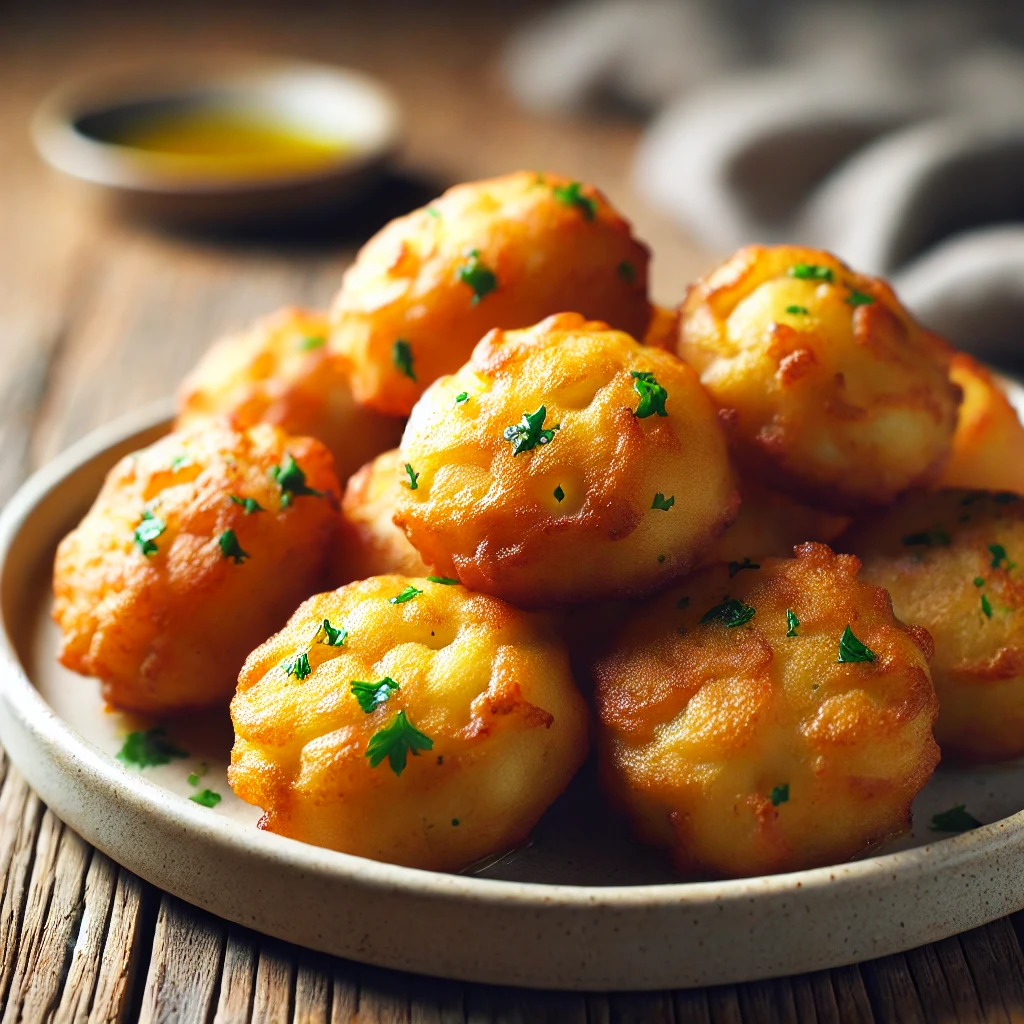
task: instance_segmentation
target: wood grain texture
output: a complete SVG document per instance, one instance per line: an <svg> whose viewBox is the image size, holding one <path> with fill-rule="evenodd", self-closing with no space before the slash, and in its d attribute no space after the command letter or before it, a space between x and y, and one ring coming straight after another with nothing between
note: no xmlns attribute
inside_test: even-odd
<svg viewBox="0 0 1024 1024"><path fill-rule="evenodd" d="M493 74L493 56L509 21L509 6L484 2L445 16L435 5L326 5L312 10L249 8L242 19L185 1L165 24L143 10L52 5L44 32L31 20L0 22L0 198L0 494L7 495L28 472L94 426L170 392L214 337L282 304L326 305L358 243L391 215L446 184L521 167L553 166L601 185L655 249L654 293L664 303L680 299L687 281L711 261L629 191L629 166L637 126L621 120L572 124L533 120L514 108ZM799 977L693 991L635 994L535 992L414 977L313 954L225 923L159 892L90 848L42 806L0 750L0 1023L107 1024L138 1020L182 1024L490 1024L534 1021L573 1024L754 1024L762 1022L1005 1021L1024 1018L1024 915L893 958ZM408 111L408 139L397 180L350 219L276 237L201 238L147 230L95 211L41 169L28 144L24 125L36 101L60 77L167 50L170 37L177 57L226 47L274 50L354 64L387 77Z"/></svg>

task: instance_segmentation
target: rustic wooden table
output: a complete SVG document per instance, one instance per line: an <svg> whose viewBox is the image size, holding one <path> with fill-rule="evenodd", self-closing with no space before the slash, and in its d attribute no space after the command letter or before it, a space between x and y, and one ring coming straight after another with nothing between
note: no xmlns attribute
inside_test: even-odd
<svg viewBox="0 0 1024 1024"><path fill-rule="evenodd" d="M31 18L0 23L0 489L7 496L27 473L89 429L168 392L216 334L285 303L326 304L361 238L398 208L420 199L419 186L396 184L353 224L326 224L314 237L236 241L175 237L116 222L89 207L40 167L27 142L26 119L41 94L60 78L119 60L229 47L300 54L364 66L390 80L406 106L410 130L400 169L427 189L520 167L553 167L602 185L656 250L654 293L666 302L678 299L687 280L710 260L629 193L627 167L637 128L625 122L573 125L532 121L502 95L493 58L505 28L501 8L478 4L445 16L378 3L372 13L260 14L249 9L234 19L179 5L161 18L34 6ZM91 848L43 807L0 751L0 997L3 1024L19 1021L360 1021L519 1021L640 1022L1007 1020L1024 1018L1024 920L1008 919L906 954L807 976L706 990L617 995L533 992L422 979L319 956L230 925L156 890Z"/></svg>

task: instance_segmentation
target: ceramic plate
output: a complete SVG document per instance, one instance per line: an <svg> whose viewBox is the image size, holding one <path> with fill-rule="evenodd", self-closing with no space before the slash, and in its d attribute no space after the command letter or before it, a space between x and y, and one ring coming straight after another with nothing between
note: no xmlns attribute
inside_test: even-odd
<svg viewBox="0 0 1024 1024"><path fill-rule="evenodd" d="M49 620L49 583L55 546L90 505L107 470L125 453L151 442L167 429L168 405L123 419L83 440L27 481L0 518L0 739L14 762L49 806L87 840L148 881L224 918L305 946L372 964L465 980L568 989L651 989L716 984L821 969L900 951L977 926L1024 906L1024 762L969 769L942 766L914 804L915 829L867 858L824 869L722 882L685 882L674 878L658 854L638 846L608 818L586 769L542 820L530 844L457 876L404 868L319 849L256 830L257 811L232 797L225 776L232 736L226 712L165 723L169 735L188 756L142 772L122 765L115 756L128 733L154 723L104 710L96 683L60 669L54 658L58 637ZM931 815L959 803L989 825L946 839L927 828ZM189 800L201 788L224 797L214 809ZM1012 385L1014 402L1024 408L1024 390Z"/></svg>

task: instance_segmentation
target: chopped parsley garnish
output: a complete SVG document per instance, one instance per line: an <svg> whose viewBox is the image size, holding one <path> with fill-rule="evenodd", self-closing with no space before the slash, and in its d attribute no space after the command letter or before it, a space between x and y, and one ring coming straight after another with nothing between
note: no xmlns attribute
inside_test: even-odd
<svg viewBox="0 0 1024 1024"><path fill-rule="evenodd" d="M116 756L123 763L141 768L169 764L172 759L182 759L188 757L188 753L179 747L168 737L164 728L158 727L145 731L131 732L126 738L121 749Z"/></svg>
<svg viewBox="0 0 1024 1024"><path fill-rule="evenodd" d="M376 768L386 757L394 774L399 777L405 768L408 753L418 756L421 751L433 749L433 740L415 728L404 711L399 711L388 725L378 731L370 738L365 754L369 760L371 768Z"/></svg>
<svg viewBox="0 0 1024 1024"><path fill-rule="evenodd" d="M951 543L951 536L943 529L939 528L932 531L923 531L904 536L902 540L903 545L908 546L949 546Z"/></svg>
<svg viewBox="0 0 1024 1024"><path fill-rule="evenodd" d="M974 492L966 496L961 500L960 504L964 506L970 505L980 500L985 496L983 492Z"/></svg>
<svg viewBox="0 0 1024 1024"><path fill-rule="evenodd" d="M418 489L418 477L420 474L414 471L410 463L406 463L404 469L409 479L409 489L414 491Z"/></svg>
<svg viewBox="0 0 1024 1024"><path fill-rule="evenodd" d="M348 635L347 629L342 625L336 627L332 625L329 619L325 618L322 622L321 629L324 635L324 639L317 641L321 644L331 647L339 647L343 645Z"/></svg>
<svg viewBox="0 0 1024 1024"><path fill-rule="evenodd" d="M622 261L617 266L617 273L626 283L633 284L636 280L637 274L636 269L632 263L628 261Z"/></svg>
<svg viewBox="0 0 1024 1024"><path fill-rule="evenodd" d="M295 347L300 351L311 351L323 347L326 343L326 337L322 336L306 336L301 339Z"/></svg>
<svg viewBox="0 0 1024 1024"><path fill-rule="evenodd" d="M1016 563L1009 561L1007 555L1005 548L1000 544L989 544L988 549L992 556L991 567L996 568L1004 567L1008 571L1016 567ZM1005 566L1001 565L1005 562Z"/></svg>
<svg viewBox="0 0 1024 1024"><path fill-rule="evenodd" d="M208 766L203 764L188 776L188 784L193 787L198 786L201 779L208 771Z"/></svg>
<svg viewBox="0 0 1024 1024"><path fill-rule="evenodd" d="M986 594L982 594L980 600L981 607L982 611L987 618L991 619L993 612L992 606Z"/></svg>
<svg viewBox="0 0 1024 1024"><path fill-rule="evenodd" d="M246 515L255 513L265 511L255 498L242 498L237 495L230 495L230 500L243 508Z"/></svg>
<svg viewBox="0 0 1024 1024"><path fill-rule="evenodd" d="M959 804L946 811L933 815L930 827L932 831L960 833L981 827L983 823L967 812L964 804Z"/></svg>
<svg viewBox="0 0 1024 1024"><path fill-rule="evenodd" d="M464 391L458 394L455 399L456 404L461 404L465 403L468 399L468 393Z"/></svg>
<svg viewBox="0 0 1024 1024"><path fill-rule="evenodd" d="M457 277L460 282L466 284L472 289L473 293L471 304L476 305L485 297L496 289L498 285L497 277L493 271L481 262L479 250L473 248L468 255L466 264L459 269Z"/></svg>
<svg viewBox="0 0 1024 1024"><path fill-rule="evenodd" d="M150 510L146 509L142 513L141 521L134 531L134 541L139 547L143 555L150 557L158 551L158 547L155 541L166 529L166 523L161 519L153 514Z"/></svg>
<svg viewBox="0 0 1024 1024"><path fill-rule="evenodd" d="M294 676L301 681L308 677L312 672L309 662L307 653L305 652L285 660L281 664L282 668L288 676Z"/></svg>
<svg viewBox="0 0 1024 1024"><path fill-rule="evenodd" d="M282 490L280 502L281 508L286 508L291 505L294 497L305 496L322 497L323 493L307 486L305 474L290 453L287 453L281 464L271 467L269 474Z"/></svg>
<svg viewBox="0 0 1024 1024"><path fill-rule="evenodd" d="M790 609L786 609L787 628L786 637L797 637L797 630L800 625L800 621L796 614Z"/></svg>
<svg viewBox="0 0 1024 1024"><path fill-rule="evenodd" d="M844 301L848 304L854 307L873 304L875 301L874 297L856 290L851 290L851 292Z"/></svg>
<svg viewBox="0 0 1024 1024"><path fill-rule="evenodd" d="M190 464L192 460L190 455L186 454L176 456L171 462L170 467L171 472L175 472L179 469Z"/></svg>
<svg viewBox="0 0 1024 1024"><path fill-rule="evenodd" d="M690 599L687 595L679 599L676 604L676 608L681 610L688 608L690 603Z"/></svg>
<svg viewBox="0 0 1024 1024"><path fill-rule="evenodd" d="M350 690L355 697L363 713L369 714L388 701L393 693L400 689L400 685L389 676L375 682L351 681Z"/></svg>
<svg viewBox="0 0 1024 1024"><path fill-rule="evenodd" d="M565 493L563 489L560 484L556 486L553 492L553 496L559 504L563 501L565 497Z"/></svg>
<svg viewBox="0 0 1024 1024"><path fill-rule="evenodd" d="M786 307L786 313L793 315L809 315L809 311L806 307L799 305L791 305Z"/></svg>
<svg viewBox="0 0 1024 1024"><path fill-rule="evenodd" d="M1003 504L1008 504L1020 500L1020 496L1011 492L1002 492L995 495L993 499L996 503Z"/></svg>
<svg viewBox="0 0 1024 1024"><path fill-rule="evenodd" d="M640 399L634 414L639 418L646 418L655 414L664 417L668 415L665 409L665 403L668 397L667 390L657 382L652 372L646 371L632 371L633 387Z"/></svg>
<svg viewBox="0 0 1024 1024"><path fill-rule="evenodd" d="M573 181L567 185L554 187L552 191L556 199L566 205L579 207L588 221L593 221L596 215L597 207L597 201L582 194L583 184L578 181Z"/></svg>
<svg viewBox="0 0 1024 1024"><path fill-rule="evenodd" d="M397 339L392 345L392 360L395 367L404 375L413 381L417 380L413 366L414 361L410 343L404 339Z"/></svg>
<svg viewBox="0 0 1024 1024"><path fill-rule="evenodd" d="M700 620L700 624L720 623L728 628L734 628L744 624L752 619L755 614L755 609L739 600L726 597L722 602L705 613Z"/></svg>
<svg viewBox="0 0 1024 1024"><path fill-rule="evenodd" d="M674 495L667 498L662 492L657 492L653 500L651 507L652 510L661 510L666 511L672 508L675 502Z"/></svg>
<svg viewBox="0 0 1024 1024"><path fill-rule="evenodd" d="M734 577L740 572L746 570L756 570L760 568L760 564L752 562L750 558L745 556L743 562L731 561L728 565L728 571L730 579Z"/></svg>
<svg viewBox="0 0 1024 1024"><path fill-rule="evenodd" d="M436 584L445 585L457 585L461 582L457 579L443 576L433 575L428 575L426 579Z"/></svg>
<svg viewBox="0 0 1024 1024"><path fill-rule="evenodd" d="M973 582L976 587L980 587L984 586L985 582L984 577L976 576L973 581Z"/></svg>
<svg viewBox="0 0 1024 1024"><path fill-rule="evenodd" d="M440 217L440 213L436 208L432 206L427 206L426 211L431 217L438 218Z"/></svg>
<svg viewBox="0 0 1024 1024"><path fill-rule="evenodd" d="M832 269L821 265L803 263L799 263L790 268L788 272L790 276L799 279L821 281L832 283L834 279L834 275Z"/></svg>
<svg viewBox="0 0 1024 1024"><path fill-rule="evenodd" d="M789 798L789 783L784 783L773 788L771 792L770 797L772 804L777 807L781 804L788 802Z"/></svg>
<svg viewBox="0 0 1024 1024"><path fill-rule="evenodd" d="M838 663L873 662L876 658L876 654L872 651L855 636L850 625L848 624L839 640Z"/></svg>
<svg viewBox="0 0 1024 1024"><path fill-rule="evenodd" d="M389 603L397 605L405 603L413 599L424 592L412 585L409 585L399 594L389 599Z"/></svg>
<svg viewBox="0 0 1024 1024"><path fill-rule="evenodd" d="M223 557L232 559L235 564L242 564L250 555L242 549L234 531L229 529L223 532L218 539L218 543Z"/></svg>
<svg viewBox="0 0 1024 1024"><path fill-rule="evenodd" d="M221 802L222 798L220 794L212 790L205 788L199 792L191 795L188 799L206 808L213 808Z"/></svg>
<svg viewBox="0 0 1024 1024"><path fill-rule="evenodd" d="M452 818L451 821L451 825L454 827L458 827L460 824L460 820L457 818Z"/></svg>
<svg viewBox="0 0 1024 1024"><path fill-rule="evenodd" d="M542 405L533 413L524 413L521 423L507 427L503 432L503 439L514 444L512 454L516 455L550 443L556 430L560 429L560 424L556 424L553 428L543 428L543 423L546 416L546 407Z"/></svg>

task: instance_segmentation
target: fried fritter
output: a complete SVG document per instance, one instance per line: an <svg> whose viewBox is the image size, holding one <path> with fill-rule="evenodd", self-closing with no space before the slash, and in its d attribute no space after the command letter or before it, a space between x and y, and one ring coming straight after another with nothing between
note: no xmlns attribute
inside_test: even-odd
<svg viewBox="0 0 1024 1024"><path fill-rule="evenodd" d="M858 560L810 543L799 548L795 559L768 559L760 567L735 571L724 565L706 568L634 612L611 650L594 665L603 777L612 799L628 813L641 840L669 848L680 870L723 876L747 876L833 863L863 852L909 824L911 803L938 763L938 749L931 733L938 705L928 672L929 638L922 628L905 626L894 617L886 591L857 581Z"/></svg>
<svg viewBox="0 0 1024 1024"><path fill-rule="evenodd" d="M865 579L890 591L897 616L928 628L936 647L931 669L941 708L935 734L944 754L975 761L1003 759L1024 754L1024 567L1024 522L1024 500L1013 494L952 490L909 495L892 508L859 523L837 543L863 558Z"/></svg>
<svg viewBox="0 0 1024 1024"><path fill-rule="evenodd" d="M836 512L887 504L904 490L936 479L950 451L960 397L959 388L949 380L949 348L912 319L883 280L857 274L829 253L803 248L749 246L692 286L683 307L679 352L695 369L731 427L730 439L744 472L759 476L765 484Z"/></svg>
<svg viewBox="0 0 1024 1024"><path fill-rule="evenodd" d="M262 425L239 432L217 423L194 430L174 433L123 459L111 470L89 513L59 545L54 570L54 617L64 634L59 660L70 669L100 678L104 699L113 707L157 715L228 704L247 653L285 622L298 603L325 584L339 527L339 485L328 449L312 438L293 438L274 426Z"/></svg>
<svg viewBox="0 0 1024 1024"><path fill-rule="evenodd" d="M647 297L648 249L632 237L630 227L598 189L554 175L520 172L493 179L457 185L428 206L391 222L364 246L345 276L331 313L333 346L355 365L353 384L357 400L387 413L406 415L430 382L459 368L488 329L525 327L558 312L575 311L641 337L650 315Z"/></svg>
<svg viewBox="0 0 1024 1024"><path fill-rule="evenodd" d="M242 672L232 710L236 734L229 779L237 795L266 811L261 826L275 833L353 854L433 870L457 870L485 856L506 851L523 842L543 812L562 791L587 756L587 709L571 679L566 651L543 618L454 584L393 575L371 578L313 598L301 606L284 629L251 654Z"/></svg>
<svg viewBox="0 0 1024 1024"><path fill-rule="evenodd" d="M667 308L652 304L650 319L645 333L640 340L643 345L657 348L674 353L677 349L680 317L680 310L676 308Z"/></svg>
<svg viewBox="0 0 1024 1024"><path fill-rule="evenodd" d="M574 314L559 314L527 330L489 333L460 372L435 382L418 403L403 435L401 460L417 475L417 489L401 488L395 518L425 561L473 589L505 598L524 608L576 603L648 593L687 572L733 516L738 502L723 434L713 408L692 370L672 354L638 345L631 337Z"/></svg>
<svg viewBox="0 0 1024 1024"><path fill-rule="evenodd" d="M392 522L401 488L410 486L413 481L404 467L400 452L396 449L384 453L363 467L349 479L342 503L342 528L338 551L338 582L343 583L375 576L396 573L408 576L425 576L431 572L402 530Z"/></svg>
<svg viewBox="0 0 1024 1024"><path fill-rule="evenodd" d="M953 356L950 376L964 393L957 428L953 441L952 453L943 470L939 483L940 487L1003 490L1024 494L1024 429L1015 410L991 373L968 354L959 352Z"/></svg>
<svg viewBox="0 0 1024 1024"><path fill-rule="evenodd" d="M403 420L358 406L352 396L351 371L347 360L327 347L328 327L326 314L289 307L253 322L247 329L219 340L201 359L179 390L177 427L185 427L222 416L239 430L262 422L277 425L294 435L316 437L332 451L339 480L343 480L379 452L394 447L402 434Z"/></svg>

